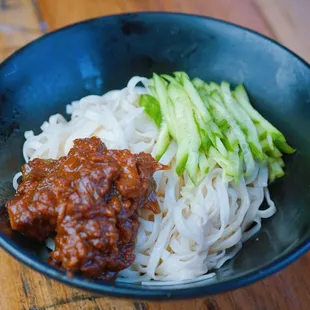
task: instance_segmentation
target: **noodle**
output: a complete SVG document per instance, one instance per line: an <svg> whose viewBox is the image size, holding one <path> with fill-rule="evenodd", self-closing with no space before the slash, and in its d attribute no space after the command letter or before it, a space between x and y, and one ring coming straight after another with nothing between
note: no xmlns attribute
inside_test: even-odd
<svg viewBox="0 0 310 310"><path fill-rule="evenodd" d="M181 281L202 280L215 276L209 271L220 267L240 250L243 242L252 237L261 227L261 220L272 216L277 211L268 190L268 167L257 164L251 176L246 180L241 178L239 184L224 177L222 169L216 166L208 174L197 187L193 185L186 173L180 179L175 172L175 159L177 147L173 141L160 161L171 166L170 170L157 172L154 176L157 186L157 191L161 214L155 215L145 209L140 211L140 224L136 248L136 260L129 268L120 272L117 281L129 283L141 283L145 285L158 285L154 280L165 281L166 285L172 285ZM128 149L133 152L153 152L158 133L158 129L138 104L140 94L148 93L146 89L135 85L140 82L147 84L147 78L133 77L124 89L111 91L102 96L88 96L67 106L67 113L72 116L69 122L60 114L52 115L41 127L42 132L36 136L31 130L25 133L26 140L23 147L23 154L26 162L37 157L56 159L67 154L73 144L74 139L95 136L100 137L109 149ZM18 172L12 181L15 189L18 185L17 180L22 175ZM263 210L259 209L265 198L269 208ZM53 248L53 240L48 239L47 246Z"/></svg>

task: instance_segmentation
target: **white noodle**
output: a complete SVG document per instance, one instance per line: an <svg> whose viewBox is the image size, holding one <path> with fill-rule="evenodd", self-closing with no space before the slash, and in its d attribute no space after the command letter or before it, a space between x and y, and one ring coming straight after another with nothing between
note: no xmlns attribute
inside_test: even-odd
<svg viewBox="0 0 310 310"><path fill-rule="evenodd" d="M22 174L23 173L19 172L17 173L16 173L14 177L12 182L13 184L14 189L17 190L18 186L19 185L18 180L21 178Z"/></svg>
<svg viewBox="0 0 310 310"><path fill-rule="evenodd" d="M253 173L247 180L241 179L237 186L234 181L223 178L223 170L215 166L197 187L193 186L186 173L180 179L176 174L174 169L177 146L172 142L160 162L171 165L171 170L156 172L154 176L157 186L158 201L162 212L155 216L145 209L140 211L140 226L137 239L136 260L129 268L120 272L117 281L128 283L140 283L149 286L161 283L153 280L165 281L165 285L171 285L203 280L214 276L209 270L219 268L242 248L242 243L254 235L261 227L261 220L271 216L277 211L268 190L268 168L257 164ZM139 95L148 92L145 88L135 86L140 82L146 86L149 80L139 77L133 77L124 89L111 91L102 96L88 96L67 106L67 113L72 116L69 122L60 114L52 115L41 127L42 133L35 136L32 130L25 133L26 140L23 147L23 153L26 162L37 157L55 159L67 154L75 139L93 136L98 136L109 148L120 149L128 148L132 152L153 152L159 130L138 105ZM13 180L13 185L16 190L21 173L17 173ZM268 207L265 211L259 209L265 197ZM54 244L52 239L48 239L47 246L53 250Z"/></svg>

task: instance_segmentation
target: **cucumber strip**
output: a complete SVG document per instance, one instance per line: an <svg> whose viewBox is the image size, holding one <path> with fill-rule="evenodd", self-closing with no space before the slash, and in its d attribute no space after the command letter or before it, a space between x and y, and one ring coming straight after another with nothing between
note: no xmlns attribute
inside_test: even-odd
<svg viewBox="0 0 310 310"><path fill-rule="evenodd" d="M269 179L270 183L274 181L277 178L279 178L285 175L285 174L282 168L284 164L283 163L282 165L283 161L281 158L280 160L276 159L270 159L268 163L269 171Z"/></svg>
<svg viewBox="0 0 310 310"><path fill-rule="evenodd" d="M247 142L245 134L243 132L235 120L230 114L222 102L221 98L220 98L214 91L209 99L209 102L212 107L213 108L218 110L228 122L230 125L232 130L238 139L239 145L243 153L245 165L246 166L245 177L250 177L255 169L255 164L253 156L249 146Z"/></svg>
<svg viewBox="0 0 310 310"><path fill-rule="evenodd" d="M256 122L255 126L256 124L256 127L259 139L260 139L260 144L261 142L261 141L267 138L268 132L260 125L262 124L257 124Z"/></svg>
<svg viewBox="0 0 310 310"><path fill-rule="evenodd" d="M199 154L199 160L198 165L199 169L197 178L197 182L198 184L202 182L205 178L206 174L210 171L210 164L208 159L205 153L201 152Z"/></svg>
<svg viewBox="0 0 310 310"><path fill-rule="evenodd" d="M192 103L196 120L200 129L205 130L209 137L213 145L216 146L216 138L217 136L221 138L224 136L221 131L213 120L212 116L208 110L207 106L204 103L188 76L188 75L182 72L178 72L177 75L189 97Z"/></svg>
<svg viewBox="0 0 310 310"><path fill-rule="evenodd" d="M225 157L228 157L228 153L226 149L224 144L222 143L221 138L220 140L217 136L216 138L216 147L219 152Z"/></svg>
<svg viewBox="0 0 310 310"><path fill-rule="evenodd" d="M228 165L229 167L229 162L228 158L225 157L217 150L212 146L210 149L209 154L210 158L218 163L219 167L220 165L226 172Z"/></svg>
<svg viewBox="0 0 310 310"><path fill-rule="evenodd" d="M151 95L158 101L158 97L156 92L155 89L154 85L150 85L147 87L147 88ZM154 82L152 83L154 84Z"/></svg>
<svg viewBox="0 0 310 310"><path fill-rule="evenodd" d="M194 184L198 183L197 182L198 165L199 159L199 151L201 144L201 140L199 131L196 124L192 109L192 107L190 104L190 100L188 97L188 103L187 107L186 116L189 132L189 138L188 136L189 144L189 155L188 160L186 164L186 171L188 172L189 176Z"/></svg>
<svg viewBox="0 0 310 310"><path fill-rule="evenodd" d="M213 145L216 146L216 136L212 130L210 126L210 124L205 123L199 114L197 114L197 111L194 111L194 117L197 123L198 127L200 131L200 132L204 132L204 135L207 136Z"/></svg>
<svg viewBox="0 0 310 310"><path fill-rule="evenodd" d="M202 88L204 92L207 92L205 93L209 94L213 91L212 90L207 83L204 83L203 88Z"/></svg>
<svg viewBox="0 0 310 310"><path fill-rule="evenodd" d="M276 147L275 146L273 150L267 150L266 153L267 156L275 158L281 158L282 156L282 152L281 154L280 150Z"/></svg>
<svg viewBox="0 0 310 310"><path fill-rule="evenodd" d="M201 142L202 151L206 153L207 154L212 144L212 143L209 137L206 133L205 131L201 130L199 130Z"/></svg>
<svg viewBox="0 0 310 310"><path fill-rule="evenodd" d="M236 88L234 92L234 96L237 100L238 104L246 111L249 116L259 127L258 131L260 131L260 137L262 130L270 134L279 150L287 154L291 154L297 151L288 144L283 134L275 127L269 122L259 113L253 108L250 102L249 98L245 89L243 85L239 84Z"/></svg>
<svg viewBox="0 0 310 310"><path fill-rule="evenodd" d="M209 137L204 130L199 130L201 143L201 147L203 152L208 153L209 150L212 144L212 143Z"/></svg>
<svg viewBox="0 0 310 310"><path fill-rule="evenodd" d="M222 138L222 143L223 143L228 153L229 152L235 151L234 150L237 146L238 148L238 143L233 147L232 145L227 137L227 135L223 140Z"/></svg>
<svg viewBox="0 0 310 310"><path fill-rule="evenodd" d="M173 135L171 134L174 140L178 141L179 139L178 137L181 135L177 121L176 117L174 104L170 98L168 96L168 102L169 120L170 124L168 124L174 134Z"/></svg>
<svg viewBox="0 0 310 310"><path fill-rule="evenodd" d="M223 135L220 129L214 121L210 122L210 128L214 134L215 135L220 138L223 138Z"/></svg>
<svg viewBox="0 0 310 310"><path fill-rule="evenodd" d="M179 176L184 172L185 168L189 155L189 148L188 146L189 142L187 138L189 136L188 127L185 116L186 112L186 106L181 103L185 100L180 100L179 94L181 94L182 90L178 84L173 84L173 83L168 86L169 101L170 99L174 108L174 112L177 129L177 134L176 141L178 144L178 148L176 156L176 171Z"/></svg>
<svg viewBox="0 0 310 310"><path fill-rule="evenodd" d="M288 145L286 141L284 141L276 139L274 142L278 149L284 153L287 154L292 154L297 150L293 148L289 145Z"/></svg>
<svg viewBox="0 0 310 310"><path fill-rule="evenodd" d="M210 112L215 122L220 130L222 134L221 138L224 145L227 150L228 150L228 148L233 151L238 145L238 141L235 135L230 129L230 125L223 115L221 111L217 109L212 108L212 106L210 105L208 100L209 96L201 96L201 97L203 101L206 105L210 106ZM221 98L216 90L213 90L210 94L210 95L215 94L220 101L222 99ZM201 95L201 91L199 91L199 95Z"/></svg>
<svg viewBox="0 0 310 310"><path fill-rule="evenodd" d="M201 87L198 91L198 93L202 100L204 104L208 109L221 134L222 135L217 135L221 138L223 138L225 132L229 127L226 120L222 117L221 113L211 107L208 100L209 96L210 95L206 95L203 89ZM212 129L217 131L216 127ZM215 146L216 146L215 142L214 145Z"/></svg>
<svg viewBox="0 0 310 310"><path fill-rule="evenodd" d="M236 88L234 92L234 96L236 99L238 104L243 107L243 108L247 113L252 120L256 123L260 123L263 128L267 131L271 133L274 138L281 137L285 138L284 137L282 133L269 122L260 114L253 108L250 102L249 98L245 89L243 85L239 84Z"/></svg>
<svg viewBox="0 0 310 310"><path fill-rule="evenodd" d="M284 136L280 131L269 122L259 113L253 108L250 102L249 98L245 89L243 85L239 84L234 91L234 95L238 102L243 108L254 122L258 124L266 131L271 135L277 146L281 151L287 154L291 154L295 152L295 149L288 145Z"/></svg>
<svg viewBox="0 0 310 310"><path fill-rule="evenodd" d="M173 77L166 74L162 74L161 77L165 79L171 83L174 84L179 85L179 82L174 78Z"/></svg>
<svg viewBox="0 0 310 310"><path fill-rule="evenodd" d="M196 150L191 148L190 150L188 159L186 165L186 171L187 171L192 182L196 185L197 183L198 168L199 158L199 151Z"/></svg>
<svg viewBox="0 0 310 310"><path fill-rule="evenodd" d="M168 148L172 137L178 144L176 155L176 172L180 177L185 171L194 184L201 181L208 172L216 165L222 167L225 180L234 180L238 184L241 173L247 178L252 175L255 169L255 159L268 165L269 177L271 182L275 179L284 175L282 153L291 154L295 151L286 141L284 135L266 120L252 107L243 85L238 85L235 90L231 92L230 85L224 81L220 85L214 82L206 83L197 77L191 81L185 72L175 72L174 76L154 74L147 87L151 95L140 95L139 104L160 129L157 141L154 149L155 157L158 161Z"/></svg>
<svg viewBox="0 0 310 310"><path fill-rule="evenodd" d="M202 80L199 78L194 78L192 81L192 83L196 89L203 88L206 83Z"/></svg>
<svg viewBox="0 0 310 310"><path fill-rule="evenodd" d="M220 152L222 156L226 157L232 164L225 166L225 174L234 177L238 183L239 177L240 179L242 160L240 164L240 159L238 154L239 150L238 141L237 137L231 129L229 123L225 118L221 110L210 108L211 115L212 115L216 123L221 130L225 135L221 140L217 138L217 142L216 149ZM208 102L208 96L202 96L204 103ZM215 90L214 90L215 94L219 93ZM201 91L198 92L201 94ZM219 100L221 100L219 96Z"/></svg>
<svg viewBox="0 0 310 310"><path fill-rule="evenodd" d="M158 102L153 96L147 94L143 94L142 96L141 94L139 101L139 105L144 108L145 113L154 121L158 128L159 126L159 129L162 121L162 116L159 103Z"/></svg>
<svg viewBox="0 0 310 310"><path fill-rule="evenodd" d="M215 91L217 91L220 95L221 93L221 89L220 85L214 82L209 82L211 83L207 84L210 91L210 92Z"/></svg>
<svg viewBox="0 0 310 310"><path fill-rule="evenodd" d="M170 140L169 129L167 124L164 120L161 125L159 133L156 144L154 148L155 158L156 160L160 160L161 158L168 148L170 143Z"/></svg>
<svg viewBox="0 0 310 310"><path fill-rule="evenodd" d="M182 80L184 73L186 76L186 73L184 72L175 71L177 72L173 72L173 76L174 75L177 82L181 84L182 84Z"/></svg>
<svg viewBox="0 0 310 310"><path fill-rule="evenodd" d="M188 128L185 116L186 112L185 113L186 107L182 103L178 95L180 91L178 85L170 84L168 88L169 99L170 99L174 107L175 120L177 128L177 134L176 141L178 144L178 148L176 156L176 171L179 176L184 172L185 168L189 155L189 149L188 145L189 143L188 139L189 134L188 132Z"/></svg>
<svg viewBox="0 0 310 310"><path fill-rule="evenodd" d="M169 105L169 101L167 89L167 84L164 79L161 78L161 77L154 73L153 76L154 83L154 87L156 94L156 96L155 96L158 101L160 105L161 111L163 118L166 122L167 123L170 135L176 140L176 131L177 127L174 120L173 110Z"/></svg>
<svg viewBox="0 0 310 310"><path fill-rule="evenodd" d="M259 149L258 150L256 143L255 145L252 141L248 141L249 146L254 157L255 158L259 161L263 161L264 157L263 150L262 151L262 147L261 144Z"/></svg>
<svg viewBox="0 0 310 310"><path fill-rule="evenodd" d="M235 151L231 152L228 153L229 164L227 168L227 172L226 173L234 178L237 183L238 184L240 180L240 176L242 172L242 165L243 163L239 156L239 148L236 148Z"/></svg>
<svg viewBox="0 0 310 310"><path fill-rule="evenodd" d="M269 149L272 150L274 150L274 145L272 137L269 133L267 133L266 138L267 141L269 145Z"/></svg>
<svg viewBox="0 0 310 310"><path fill-rule="evenodd" d="M271 134L265 132L265 135L261 135L261 139L260 143L262 147L264 152L272 153L275 149L275 152L282 152L285 154L293 154L296 150L294 149L284 141L280 140L273 140Z"/></svg>
<svg viewBox="0 0 310 310"><path fill-rule="evenodd" d="M283 159L281 158L277 158L277 162L279 163L280 167L283 167L281 168L285 167L285 164Z"/></svg>
<svg viewBox="0 0 310 310"><path fill-rule="evenodd" d="M267 138L267 137L260 141L260 143L261 145L264 153L268 155L266 156L270 156L270 154L274 153L272 152L277 152L277 150L279 151L276 147L276 145L275 147L272 140L272 145L270 145L270 142ZM281 154L282 156L282 153Z"/></svg>
<svg viewBox="0 0 310 310"><path fill-rule="evenodd" d="M185 145L184 149L184 153L188 152L188 157L186 163L185 168L189 175L189 176L195 185L197 178L198 167L199 153L199 149L201 145L201 140L199 131L197 127L193 113L192 105L190 100L187 94L183 88L179 85L171 83L168 88L169 97L172 101L174 105L178 121L178 127L181 132L180 139ZM179 165L183 168L181 164Z"/></svg>
<svg viewBox="0 0 310 310"><path fill-rule="evenodd" d="M229 83L225 82L221 82L221 89L224 100L224 103L227 109L233 116L245 134L251 150L254 157L261 161L263 160L264 156L259 140L257 131L255 126L252 120L245 111L241 108L239 106L234 99L231 93Z"/></svg>
<svg viewBox="0 0 310 310"><path fill-rule="evenodd" d="M178 147L176 155L176 173L180 176L182 175L185 169L187 161L188 161L189 154L188 149L188 145L187 140L184 139L179 145L178 143Z"/></svg>
<svg viewBox="0 0 310 310"><path fill-rule="evenodd" d="M226 130L226 135L228 142L230 145L232 150L235 150L238 146L239 142L238 144L238 139L236 135L232 129L230 128L227 132Z"/></svg>
<svg viewBox="0 0 310 310"><path fill-rule="evenodd" d="M199 162L198 164L199 168L203 175L208 173L209 171L210 166L206 155L205 153L201 153L200 151L199 158Z"/></svg>
<svg viewBox="0 0 310 310"><path fill-rule="evenodd" d="M208 123L212 121L212 117L211 115L204 104L197 91L191 82L187 74L183 73L180 73L179 76L182 84L196 110L197 110L204 122Z"/></svg>

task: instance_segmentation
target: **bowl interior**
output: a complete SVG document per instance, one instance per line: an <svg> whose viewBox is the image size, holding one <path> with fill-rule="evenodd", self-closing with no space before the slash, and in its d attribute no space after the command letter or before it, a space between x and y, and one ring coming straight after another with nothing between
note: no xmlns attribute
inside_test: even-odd
<svg viewBox="0 0 310 310"><path fill-rule="evenodd" d="M308 65L282 47L261 36L238 27L215 20L178 14L145 13L101 18L78 24L44 37L16 53L0 66L0 198L1 206L13 195L12 178L23 163L22 146L24 141L23 132L32 128L37 134L43 121L56 112L65 113L65 105L89 94L102 94L108 90L122 88L133 75L151 76L152 72L171 73L175 70L185 71L192 77L199 77L208 81L213 80L218 82L226 80L233 84L244 82L256 108L285 134L288 140L297 150L296 154L286 159L286 176L271 186L271 195L276 204L278 211L272 218L264 221L261 231L244 245L237 257L220 268L215 279L169 287L142 288L138 285L103 283L77 278L71 280L44 262L47 252L45 246L10 230L5 209L0 210L0 244L24 262L39 270L66 282L84 288L107 293L145 297L159 296L163 297L205 295L247 283L247 276L254 275L253 280L259 278L262 270L266 270L265 275L279 268L284 257L288 262L296 256L296 249L302 252L309 243L310 235L310 73Z"/></svg>

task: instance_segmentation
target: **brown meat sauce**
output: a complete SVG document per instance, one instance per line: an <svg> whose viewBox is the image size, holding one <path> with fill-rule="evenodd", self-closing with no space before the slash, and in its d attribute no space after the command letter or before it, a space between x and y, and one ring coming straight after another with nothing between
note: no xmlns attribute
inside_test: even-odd
<svg viewBox="0 0 310 310"><path fill-rule="evenodd" d="M153 176L155 171L168 168L153 159L151 155L146 153L134 154L127 150L108 150L100 139L93 137L86 139L78 139L74 141L74 145L67 156L62 157L58 160L50 160L34 159L22 167L22 173L23 179L14 198L7 205L12 228L42 241L56 232L55 245L55 250L50 253L50 262L60 267L73 272L81 272L91 277L110 279L116 276L118 272L130 266L136 257L134 253L138 227L138 209L147 208L156 213L160 212L155 192L155 183Z"/></svg>

